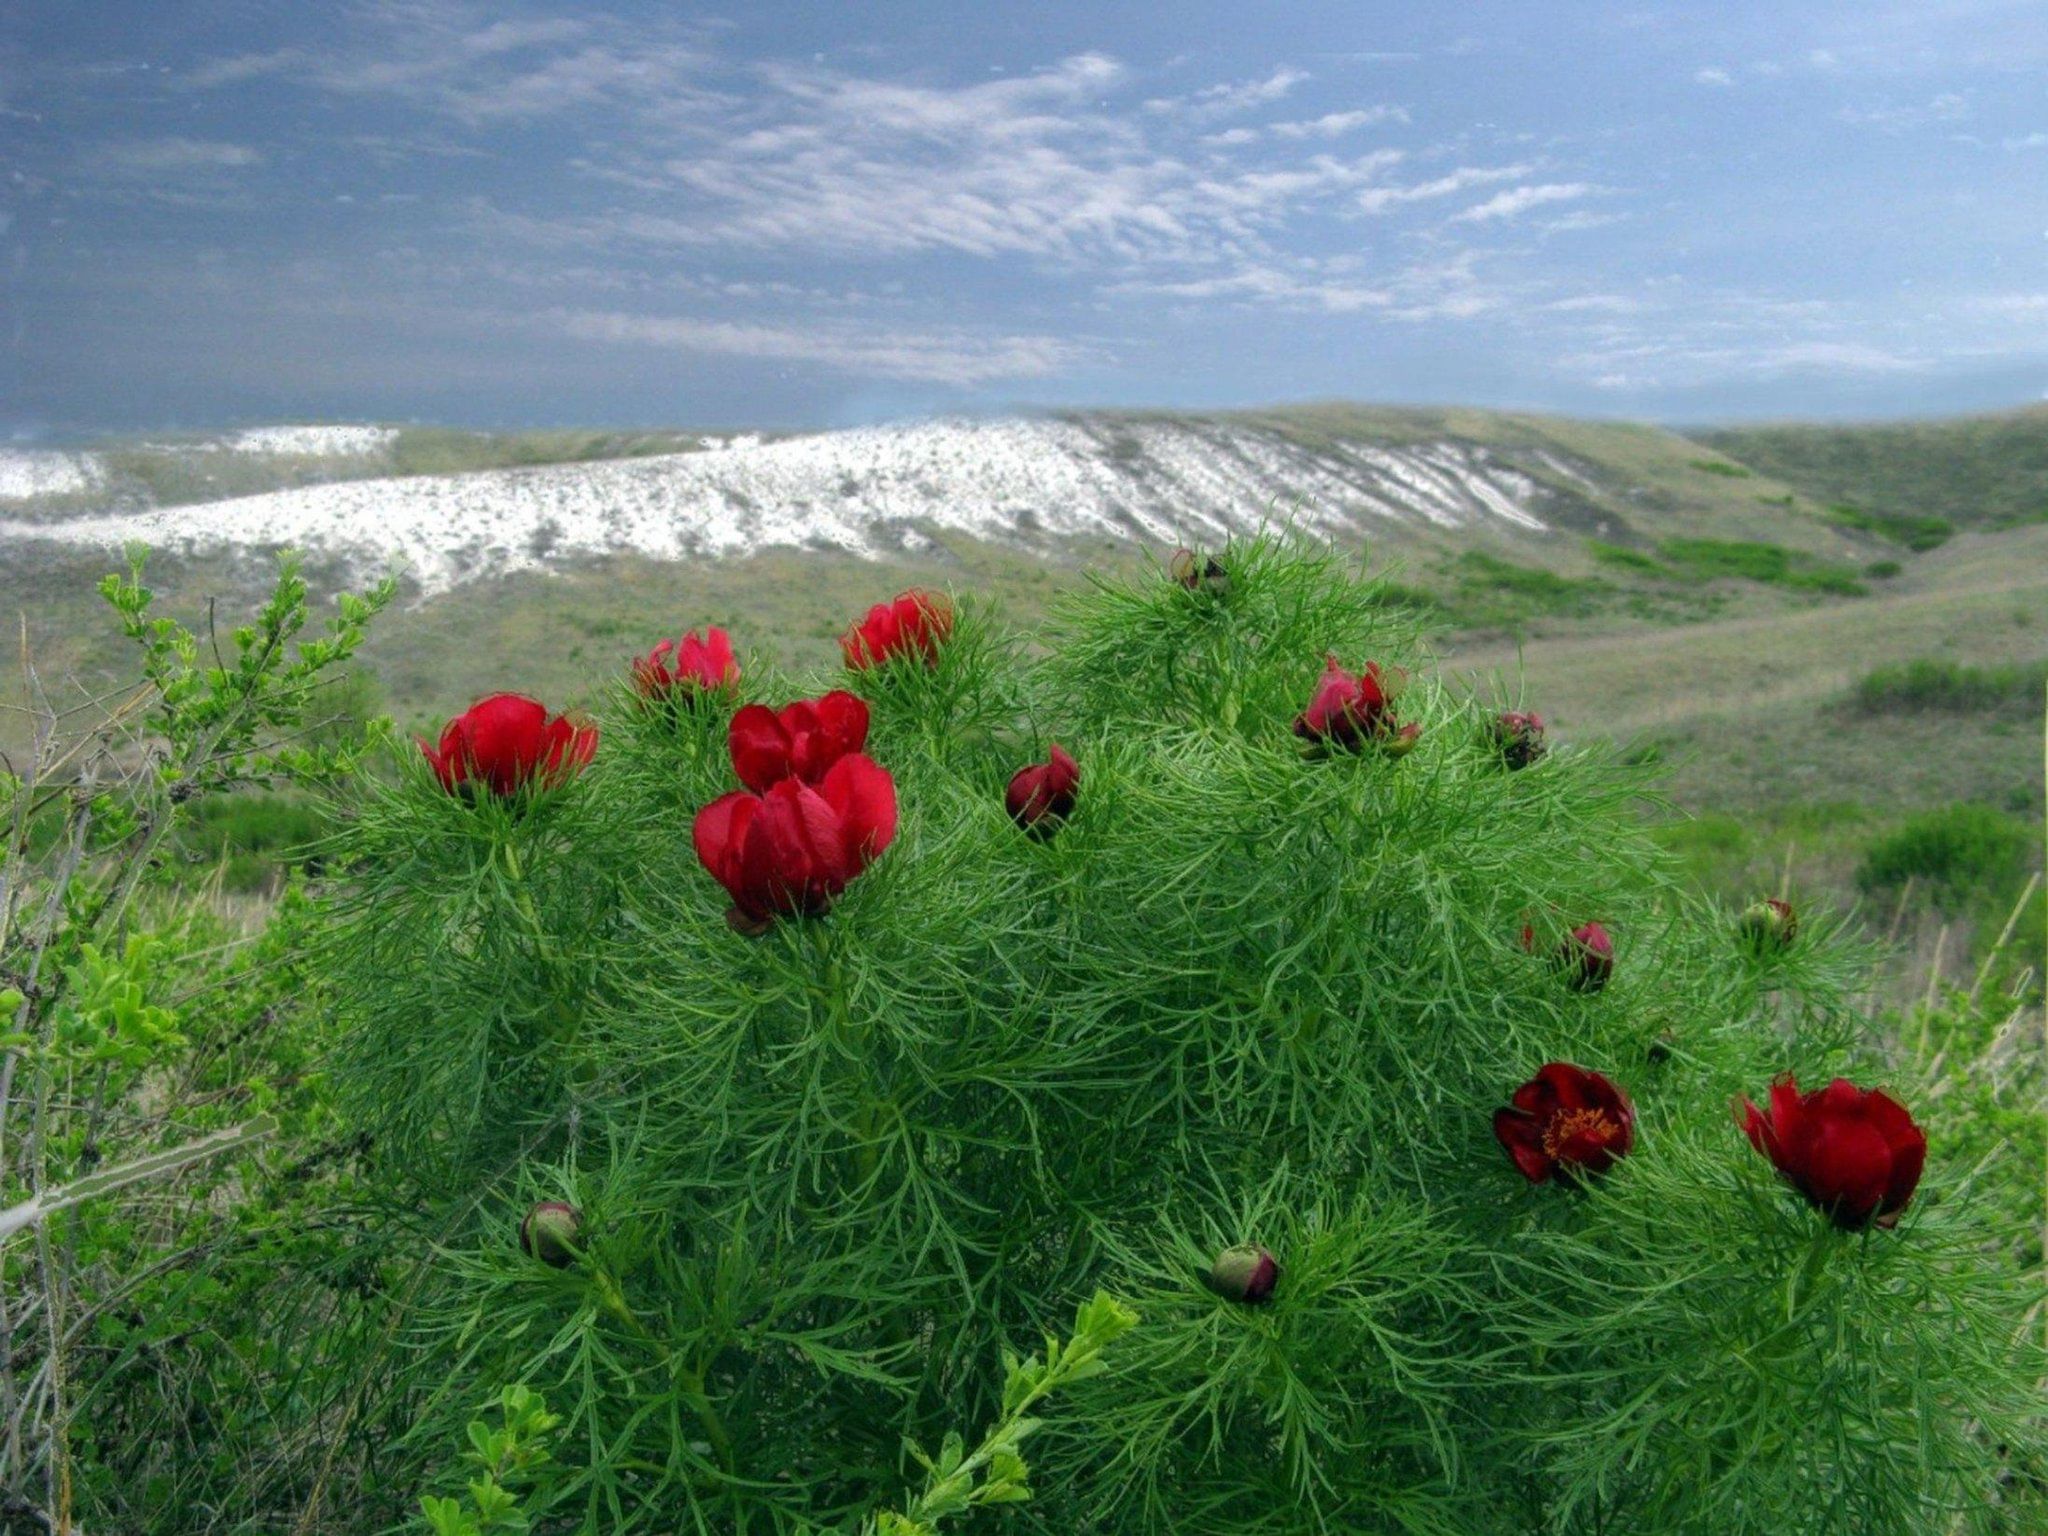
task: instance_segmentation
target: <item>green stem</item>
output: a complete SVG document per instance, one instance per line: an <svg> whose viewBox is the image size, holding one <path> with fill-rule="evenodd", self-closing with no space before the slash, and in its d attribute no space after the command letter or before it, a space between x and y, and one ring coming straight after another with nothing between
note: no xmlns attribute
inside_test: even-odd
<svg viewBox="0 0 2048 1536"><path fill-rule="evenodd" d="M594 1283L604 1310L654 1349L682 1388L684 1396L705 1432L722 1467L729 1476L736 1475L733 1447L716 1409L707 1393L702 1369L686 1363L678 1357L667 1341L656 1335L629 1307L618 1284L608 1273L599 1270L594 1276Z"/></svg>
<svg viewBox="0 0 2048 1536"><path fill-rule="evenodd" d="M1786 1321L1789 1326L1795 1322L1803 1295L1810 1295L1813 1284L1820 1276L1838 1237L1831 1227L1821 1226L1816 1232L1814 1240L1800 1265L1789 1277L1787 1287Z"/></svg>
<svg viewBox="0 0 2048 1536"><path fill-rule="evenodd" d="M558 954L543 925L532 897L523 863L516 849L510 841L496 845L494 854L502 863L515 906L535 947L536 955L549 979L549 989L554 998L558 1022L551 1034L559 1043L572 1037L579 1021L577 1012L562 989L563 971Z"/></svg>

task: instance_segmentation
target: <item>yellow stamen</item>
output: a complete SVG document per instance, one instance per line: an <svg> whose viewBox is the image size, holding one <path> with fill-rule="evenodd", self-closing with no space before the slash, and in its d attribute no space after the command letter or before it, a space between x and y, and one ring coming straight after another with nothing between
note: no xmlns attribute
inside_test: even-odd
<svg viewBox="0 0 2048 1536"><path fill-rule="evenodd" d="M1576 1139L1583 1139L1603 1146L1620 1135L1621 1126L1605 1111L1596 1107L1571 1111L1560 1111L1551 1116L1543 1131L1542 1144L1546 1155L1557 1159L1561 1147Z"/></svg>

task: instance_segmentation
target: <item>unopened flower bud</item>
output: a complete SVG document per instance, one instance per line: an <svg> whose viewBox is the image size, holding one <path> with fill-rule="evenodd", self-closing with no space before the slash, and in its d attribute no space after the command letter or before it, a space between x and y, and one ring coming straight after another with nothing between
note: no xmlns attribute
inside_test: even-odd
<svg viewBox="0 0 2048 1536"><path fill-rule="evenodd" d="M1253 1244L1239 1244L1228 1248L1218 1255L1203 1280L1210 1290L1227 1300L1248 1304L1262 1304L1271 1297L1280 1274L1280 1268L1272 1254L1264 1248Z"/></svg>
<svg viewBox="0 0 2048 1536"><path fill-rule="evenodd" d="M1198 555L1186 548L1177 549L1169 564L1169 572L1175 582L1190 591L1199 591L1218 598L1228 595L1230 583L1227 571L1215 557Z"/></svg>
<svg viewBox="0 0 2048 1536"><path fill-rule="evenodd" d="M1606 985L1613 971L1615 959L1612 941L1604 926L1597 922L1588 922L1572 930L1559 948L1557 958L1569 984L1580 991L1598 991Z"/></svg>
<svg viewBox="0 0 2048 1536"><path fill-rule="evenodd" d="M1767 898L1750 905L1741 915L1737 924L1738 935L1746 946L1758 952L1781 951L1790 947L1798 932L1798 918L1790 903L1778 898Z"/></svg>
<svg viewBox="0 0 2048 1536"><path fill-rule="evenodd" d="M528 1255L556 1268L566 1268L573 1262L582 1231L582 1216L578 1208L564 1202L551 1201L534 1204L522 1220L519 1231L520 1246Z"/></svg>
<svg viewBox="0 0 2048 1536"><path fill-rule="evenodd" d="M1422 728L1418 723L1411 723L1394 728L1380 739L1378 745L1382 756L1391 759L1398 759L1411 753L1418 743Z"/></svg>
<svg viewBox="0 0 2048 1536"><path fill-rule="evenodd" d="M1541 758L1546 751L1544 739L1545 727L1542 717L1534 712L1506 711L1496 716L1490 726L1492 743L1509 769L1521 769L1529 766Z"/></svg>

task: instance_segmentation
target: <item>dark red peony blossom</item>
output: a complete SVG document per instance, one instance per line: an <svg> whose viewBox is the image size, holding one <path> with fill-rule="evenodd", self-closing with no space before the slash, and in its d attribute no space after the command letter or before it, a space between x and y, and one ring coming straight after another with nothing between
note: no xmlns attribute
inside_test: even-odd
<svg viewBox="0 0 2048 1536"><path fill-rule="evenodd" d="M727 631L711 626L701 634L693 630L677 640L662 640L651 652L632 663L632 679L636 692L646 700L675 698L690 703L700 696L725 691L737 684L740 674Z"/></svg>
<svg viewBox="0 0 2048 1536"><path fill-rule="evenodd" d="M1010 779L1005 796L1007 810L1019 827L1038 839L1050 838L1074 809L1081 775L1077 762L1055 743L1051 747L1049 761L1020 768Z"/></svg>
<svg viewBox="0 0 2048 1536"><path fill-rule="evenodd" d="M1541 716L1533 712L1508 711L1498 714L1491 723L1490 731L1492 743L1509 769L1524 769L1539 760L1545 753L1545 725Z"/></svg>
<svg viewBox="0 0 2048 1536"><path fill-rule="evenodd" d="M1611 976L1614 964L1614 951L1611 937L1602 924L1592 921L1573 929L1559 945L1552 958L1571 986L1583 991L1598 991L1606 985ZM1536 954L1540 949L1533 925L1525 924L1520 932L1519 941L1524 952Z"/></svg>
<svg viewBox="0 0 2048 1536"><path fill-rule="evenodd" d="M815 786L838 760L864 750L869 726L869 711L866 702L850 692L835 690L816 700L797 701L776 712L761 704L748 704L736 712L727 731L731 759L742 784L763 794L781 779L795 777Z"/></svg>
<svg viewBox="0 0 2048 1536"><path fill-rule="evenodd" d="M1494 1135L1519 1169L1531 1182L1603 1173L1632 1149L1635 1112L1626 1095L1605 1076L1568 1063L1550 1062L1513 1094L1510 1105L1494 1112Z"/></svg>
<svg viewBox="0 0 2048 1536"><path fill-rule="evenodd" d="M1881 1090L1864 1090L1839 1077L1823 1089L1801 1095L1789 1074L1772 1083L1768 1116L1746 1097L1736 1109L1737 1120L1755 1148L1769 1159L1792 1186L1844 1230L1893 1226L1920 1181L1927 1148L1926 1136L1901 1104Z"/></svg>
<svg viewBox="0 0 2048 1536"><path fill-rule="evenodd" d="M1225 1299L1246 1304L1260 1304L1270 1299L1281 1273L1280 1267L1272 1254L1264 1248L1253 1244L1238 1244L1223 1250L1203 1278L1208 1288Z"/></svg>
<svg viewBox="0 0 2048 1536"><path fill-rule="evenodd" d="M1747 947L1760 953L1789 948L1798 933L1798 917L1790 903L1778 898L1765 898L1749 906L1740 916L1737 926L1738 936Z"/></svg>
<svg viewBox="0 0 2048 1536"><path fill-rule="evenodd" d="M1212 556L1200 556L1184 547L1176 550L1169 563L1169 572L1173 580L1185 589L1219 598L1227 596L1230 589L1229 576L1224 566Z"/></svg>
<svg viewBox="0 0 2048 1536"><path fill-rule="evenodd" d="M529 786L554 787L576 776L593 758L598 736L597 726L570 714L550 718L544 705L521 695L507 693L488 696L448 723L436 748L422 739L419 744L442 786L452 793L483 787L500 796L510 797Z"/></svg>
<svg viewBox="0 0 2048 1536"><path fill-rule="evenodd" d="M920 656L928 665L934 663L940 646L952 632L954 617L949 600L942 595L916 589L903 593L889 603L874 605L865 617L843 634L840 641L845 664L851 670L862 670L904 656Z"/></svg>
<svg viewBox="0 0 2048 1536"><path fill-rule="evenodd" d="M798 777L783 778L761 795L735 791L705 806L694 820L693 839L700 861L733 898L732 924L743 931L761 933L776 915L822 915L840 893L890 845L897 827L896 791L890 774L863 755L840 757L815 788Z"/></svg>
<svg viewBox="0 0 2048 1536"><path fill-rule="evenodd" d="M565 1202L551 1201L538 1203L531 1207L520 1224L519 1240L522 1250L530 1256L558 1269L572 1264L581 1237L582 1215L576 1207Z"/></svg>
<svg viewBox="0 0 2048 1536"><path fill-rule="evenodd" d="M1329 656L1312 699L1293 724L1296 735L1308 741L1355 751L1368 745L1392 746L1398 755L1411 747L1421 728L1398 727L1392 712L1392 701L1402 682L1401 674L1384 672L1377 663L1369 662L1356 676L1345 671L1334 656Z"/></svg>
<svg viewBox="0 0 2048 1536"><path fill-rule="evenodd" d="M1593 920L1573 929L1560 946L1557 958L1569 984L1582 991L1598 991L1608 983L1614 967L1614 950L1611 938L1603 925Z"/></svg>

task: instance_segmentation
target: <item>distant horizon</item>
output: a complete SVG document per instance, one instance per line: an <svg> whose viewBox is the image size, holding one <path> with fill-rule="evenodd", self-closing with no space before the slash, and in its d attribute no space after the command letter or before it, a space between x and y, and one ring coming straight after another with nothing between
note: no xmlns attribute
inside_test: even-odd
<svg viewBox="0 0 2048 1536"><path fill-rule="evenodd" d="M947 414L1086 408L1236 409L1275 399L1454 400L1478 408L1676 424L1883 419L2009 408L2048 396L2048 8L2033 0L1881 0L1848 9L1734 0L1711 9L1481 0L1450 10L1363 0L958 6L909 0L838 10L771 0L730 12L651 0L359 0L346 6L27 0L0 21L0 438L313 419L428 421L478 428L558 422L730 420L804 431Z"/></svg>
<svg viewBox="0 0 2048 1536"><path fill-rule="evenodd" d="M951 419L978 421L1070 415L1232 416L1331 407L1418 413L1472 411L1491 415L1653 426L1683 436L1693 431L1771 427L1852 428L1947 422L2048 412L2048 398L1955 409L1824 416L1766 415L1666 420L1648 416L1447 401L1380 400L1340 396L1318 396L1213 406L1161 406L1138 403L1018 404L958 407L877 417L868 421L821 423L738 421L590 420L471 422L421 418L294 415L228 418L200 423L156 423L27 433L0 427L0 447L23 451L85 447L156 435L201 438L280 427L338 428L363 427L510 436L541 432L705 435L764 433L795 435L919 424Z"/></svg>

